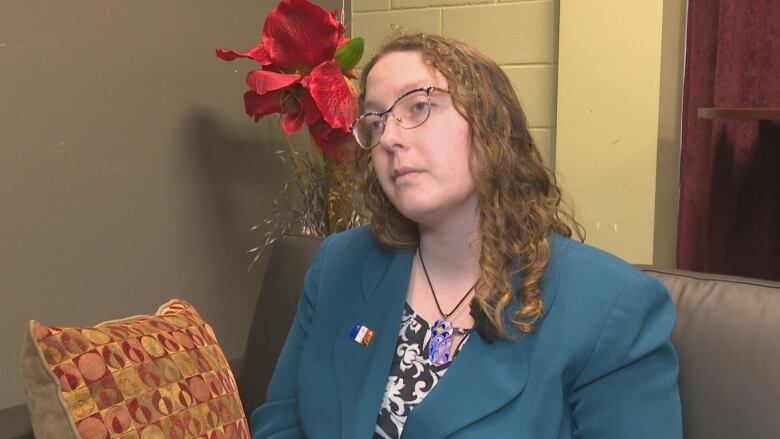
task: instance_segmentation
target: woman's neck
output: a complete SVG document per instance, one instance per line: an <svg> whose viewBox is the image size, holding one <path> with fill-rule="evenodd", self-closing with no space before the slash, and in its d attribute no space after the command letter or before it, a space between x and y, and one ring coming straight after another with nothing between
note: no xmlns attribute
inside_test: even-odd
<svg viewBox="0 0 780 439"><path fill-rule="evenodd" d="M425 227L420 225L419 253L416 258L413 270L411 287L407 300L415 311L430 323L447 315L447 319L457 327L468 328L473 327L473 320L468 312L470 300L467 296L475 294L471 288L480 276L479 258L481 249L479 229L476 225L471 229L459 228ZM465 294L465 304L458 306Z"/></svg>
<svg viewBox="0 0 780 439"><path fill-rule="evenodd" d="M476 280L480 274L479 260L481 249L480 231L477 220L470 224L450 224L446 226L432 227L420 226L420 244L425 263L429 270L436 273L436 278L467 278Z"/></svg>

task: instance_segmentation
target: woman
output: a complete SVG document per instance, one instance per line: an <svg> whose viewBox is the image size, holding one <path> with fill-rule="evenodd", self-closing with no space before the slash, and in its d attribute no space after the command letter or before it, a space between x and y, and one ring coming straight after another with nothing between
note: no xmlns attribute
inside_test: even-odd
<svg viewBox="0 0 780 439"><path fill-rule="evenodd" d="M373 224L328 237L322 244L308 272L297 315L271 381L266 402L252 414L254 437L313 437L336 438L402 437L622 438L679 438L681 433L676 354L669 339L676 315L669 296L658 282L612 256L572 240L566 217L559 209L561 194L530 137L523 112L507 78L496 64L467 45L438 35L399 35L386 42L361 73L361 115L352 129L363 152L358 154L357 163Z"/></svg>

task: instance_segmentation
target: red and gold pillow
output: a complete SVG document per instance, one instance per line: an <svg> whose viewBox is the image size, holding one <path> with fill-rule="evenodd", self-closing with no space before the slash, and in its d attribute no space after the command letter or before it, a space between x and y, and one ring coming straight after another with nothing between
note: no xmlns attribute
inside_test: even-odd
<svg viewBox="0 0 780 439"><path fill-rule="evenodd" d="M37 438L80 438L91 439L128 438L148 439L167 438L248 439L250 435L232 372L210 326L200 317L192 305L179 299L164 304L153 316L139 316L99 324L93 327L51 327L31 320L22 358L22 366L33 428Z"/></svg>

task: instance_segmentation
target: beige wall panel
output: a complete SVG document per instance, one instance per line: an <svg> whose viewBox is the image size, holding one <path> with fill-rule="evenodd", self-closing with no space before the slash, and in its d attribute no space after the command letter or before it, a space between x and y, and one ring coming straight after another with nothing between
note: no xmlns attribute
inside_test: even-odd
<svg viewBox="0 0 780 439"><path fill-rule="evenodd" d="M554 152L555 130L547 128L531 128L529 130L536 145L542 155L546 165L551 169L554 169Z"/></svg>
<svg viewBox="0 0 780 439"><path fill-rule="evenodd" d="M500 64L556 63L557 28L556 3L551 1L447 9L443 9L443 33L468 42L484 52Z"/></svg>
<svg viewBox="0 0 780 439"><path fill-rule="evenodd" d="M390 0L356 0L352 2L352 11L355 12L375 11L382 10L390 10Z"/></svg>
<svg viewBox="0 0 780 439"><path fill-rule="evenodd" d="M469 5L494 3L494 0L392 0L392 8L395 9L410 8L438 6L448 6Z"/></svg>
<svg viewBox="0 0 780 439"><path fill-rule="evenodd" d="M554 127L556 122L556 103L557 65L538 65L536 66L527 66L507 67L503 69L511 81L526 115L530 127L538 128L547 127Z"/></svg>
<svg viewBox="0 0 780 439"><path fill-rule="evenodd" d="M659 105L658 148L656 178L655 230L653 263L666 267L676 267L677 222L678 218L680 135L686 17L687 0L664 0L660 95Z"/></svg>
<svg viewBox="0 0 780 439"><path fill-rule="evenodd" d="M657 2L627 2L620 0L606 0L591 2L564 0L561 5L556 156L556 169L573 201L580 221L588 231L588 242L622 257L633 263L652 263L653 248L656 170L659 114L659 89L661 46L661 4Z"/></svg>
<svg viewBox="0 0 780 439"><path fill-rule="evenodd" d="M352 35L363 37L365 41L365 53L359 66L365 65L373 55L377 47L392 30L395 25L406 31L420 31L438 34L441 33L441 12L437 10L412 10L410 11L403 11L380 13L359 13L353 14L353 26Z"/></svg>
<svg viewBox="0 0 780 439"><path fill-rule="evenodd" d="M261 242L262 232L249 232L269 211L288 174L273 152L285 146L274 117L257 124L244 113L242 95L247 88L243 77L254 67L250 61L227 63L214 57L215 47L246 49L259 40L264 17L278 1L242 0L226 3L203 0L76 1L72 2L11 0L2 2L0 21L3 45L0 49L0 277L0 390L0 409L25 402L19 367L19 354L29 318L53 325L90 325L110 319L154 312L163 302L175 297L189 300L212 325L229 359L242 356L262 277L262 265L248 273L247 250ZM340 1L320 1L327 10L342 6Z"/></svg>

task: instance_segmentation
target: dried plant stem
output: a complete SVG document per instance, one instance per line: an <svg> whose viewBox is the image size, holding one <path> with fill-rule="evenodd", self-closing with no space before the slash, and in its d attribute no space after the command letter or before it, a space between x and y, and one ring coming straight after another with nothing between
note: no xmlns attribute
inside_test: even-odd
<svg viewBox="0 0 780 439"><path fill-rule="evenodd" d="M290 138L286 136L288 149L277 151L280 160L290 168L291 174L278 195L274 200L270 215L264 218L261 224L254 226L251 230L257 230L263 225L271 227L264 235L264 243L247 251L254 256L248 270L257 262L265 248L281 236L288 233L322 237L343 230L363 224L367 220L360 213L361 209L354 202L356 186L345 166L326 156L317 148L312 148L310 153L300 153Z"/></svg>
<svg viewBox="0 0 780 439"><path fill-rule="evenodd" d="M288 147L289 153L295 167L297 174L303 178L307 178L308 176L304 166L301 162L299 158L299 154L297 148L293 142L291 137L285 134L285 138Z"/></svg>

